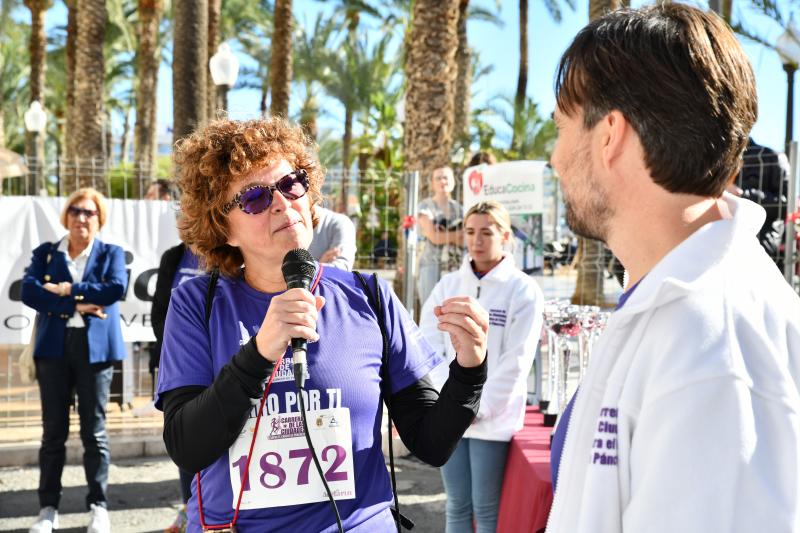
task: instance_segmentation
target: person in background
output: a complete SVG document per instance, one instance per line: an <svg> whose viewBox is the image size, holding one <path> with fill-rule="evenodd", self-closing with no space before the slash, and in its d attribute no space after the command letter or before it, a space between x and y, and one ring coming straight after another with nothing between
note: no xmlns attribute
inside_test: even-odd
<svg viewBox="0 0 800 533"><path fill-rule="evenodd" d="M479 151L474 154L470 159L465 168L469 168L483 164L492 165L497 163L496 157L491 152L483 151Z"/></svg>
<svg viewBox="0 0 800 533"><path fill-rule="evenodd" d="M70 195L61 214L61 223L69 231L65 237L53 243L44 243L35 249L22 283L22 302L38 311L34 358L41 399L43 432L39 458L40 476L38 494L41 509L36 522L30 529L30 533L48 533L58 527L58 510L62 492L61 478L66 456L66 443L69 433L69 414L72 395L77 392L81 439L84 448L83 463L88 489L86 508L90 511L88 533L102 533L110 531L107 503L108 474L110 461L109 444L105 424L114 361L122 360L126 355L122 337L118 302L123 296L127 283L123 248L100 241L96 236L106 221L107 209L103 195L91 188L82 188Z"/></svg>
<svg viewBox="0 0 800 533"><path fill-rule="evenodd" d="M356 243L356 229L351 219L345 215L332 211L321 206L316 206L316 211L319 217L318 221L314 228L312 240L308 249L312 256L321 263L345 270L352 270L357 248Z"/></svg>
<svg viewBox="0 0 800 533"><path fill-rule="evenodd" d="M744 152L742 168L736 180L730 186L738 189L738 195L761 205L766 210L766 217L757 237L762 246L777 265L780 271L783 272L783 256L782 252L789 181L788 182L789 168L788 161L784 154L779 154L767 147L758 144L751 137Z"/></svg>
<svg viewBox="0 0 800 533"><path fill-rule="evenodd" d="M486 201L474 205L466 212L464 229L468 253L458 271L447 274L437 283L421 312L420 329L437 352L445 356L446 361L432 370L430 374L435 387L441 388L447 377L448 365L455 357L455 349L445 334L438 328L434 309L452 296L462 293L474 297L489 314L489 324L487 358L488 374L476 419L467 430L450 458L441 470L446 494L446 533L472 532L485 533L495 532L505 463L509 440L523 425L527 395L527 377L533 363L542 329L544 301L543 294L535 281L517 268L512 255L505 250L511 238L510 216L501 203Z"/></svg>
<svg viewBox="0 0 800 533"><path fill-rule="evenodd" d="M459 352L440 396L431 386L427 373L437 362L431 349L388 284L375 278L373 306L355 274L311 261L301 263L312 280L309 289L288 288L281 267L288 252L309 248L324 176L312 144L300 127L275 117L248 121L217 120L178 143L175 155L182 190L179 234L209 272L219 271L219 276L199 276L180 285L172 295L164 330L156 403L164 412L164 440L170 457L185 470L199 473L188 507L188 531L196 532L215 526L247 533L269 531L334 531L338 523L321 480L329 479L344 531L394 532L392 489L381 446L382 397L387 399L401 439L422 461L441 466L475 416L486 371L485 356L489 315L469 296L445 300L435 313ZM325 478L310 466L312 456L302 429L300 399L309 400L305 406ZM294 376L299 357L290 344L292 337L308 340L306 371ZM240 475L249 471L247 483Z"/></svg>
<svg viewBox="0 0 800 533"><path fill-rule="evenodd" d="M197 256L182 243L164 251L160 260L156 286L151 307L151 321L156 341L151 348L149 366L150 372L154 379L158 378L156 373L160 363L160 357L164 334L164 329L167 313L172 292L182 283L204 273L199 264ZM173 522L169 527L165 529L165 533L181 533L185 530L187 522L186 505L191 495L191 485L195 473L179 468L179 482L182 502L183 504Z"/></svg>
<svg viewBox="0 0 800 533"><path fill-rule="evenodd" d="M455 184L453 170L448 167L441 167L433 170L431 177L431 188L432 196L421 201L418 206L417 217L420 233L421 250L419 260L419 270L417 283L418 299L420 306L424 304L433 288L439 280L442 272L448 272L457 268L463 256L463 241L464 235L461 227L463 216L463 207L451 197Z"/></svg>
<svg viewBox="0 0 800 533"><path fill-rule="evenodd" d="M152 200L171 201L173 197L173 185L171 181L164 179L157 179L150 184L143 198L146 200Z"/></svg>
<svg viewBox="0 0 800 533"><path fill-rule="evenodd" d="M560 178L568 225L576 234L605 242L626 267L630 282L596 344L580 387L559 419L550 456L556 470L555 491L547 533L683 532L800 532L800 300L755 238L766 216L763 207L724 191L739 171L749 133L757 117L756 82L746 55L727 23L714 13L676 2L611 12L583 27L561 58L556 77L556 109L553 117L559 134L550 162Z"/></svg>

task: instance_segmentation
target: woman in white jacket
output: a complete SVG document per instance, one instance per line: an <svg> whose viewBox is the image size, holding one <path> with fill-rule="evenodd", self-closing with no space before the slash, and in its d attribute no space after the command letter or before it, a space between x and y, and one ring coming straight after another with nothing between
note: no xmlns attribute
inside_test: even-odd
<svg viewBox="0 0 800 533"><path fill-rule="evenodd" d="M480 202L469 209L465 218L465 238L469 254L458 271L447 274L438 282L421 311L421 329L427 339L447 361L431 371L430 378L439 389L447 378L449 364L455 359L455 351L447 335L438 328L435 315L442 301L454 295L474 296L488 312L490 319L487 354L488 374L477 417L442 470L442 475L447 496L446 513L446 533L473 532L473 516L477 533L495 532L508 443L515 432L522 427L527 393L526 379L533 362L542 327L543 295L535 281L516 268L512 255L503 251L511 236L509 213L497 202Z"/></svg>

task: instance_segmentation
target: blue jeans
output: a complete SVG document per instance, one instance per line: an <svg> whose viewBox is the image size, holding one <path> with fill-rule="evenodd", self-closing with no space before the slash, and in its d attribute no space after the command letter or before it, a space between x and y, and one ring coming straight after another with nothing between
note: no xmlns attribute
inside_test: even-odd
<svg viewBox="0 0 800 533"><path fill-rule="evenodd" d="M38 492L40 507L52 506L58 508L62 491L61 477L66 457L66 443L69 433L69 411L73 390L77 393L80 434L84 449L83 464L89 492L86 498L87 510L92 503L106 507L107 497L107 484L110 459L108 438L105 426L106 411L113 371L112 363L90 364L86 328L67 328L64 343L64 358L35 358L37 380L39 384L42 413L43 433L39 456L40 478Z"/></svg>
<svg viewBox="0 0 800 533"><path fill-rule="evenodd" d="M462 438L449 460L441 469L444 486L447 497L446 506L446 533L473 533L473 515L476 533L494 533L496 529L501 491L507 453L509 443L468 438Z"/></svg>

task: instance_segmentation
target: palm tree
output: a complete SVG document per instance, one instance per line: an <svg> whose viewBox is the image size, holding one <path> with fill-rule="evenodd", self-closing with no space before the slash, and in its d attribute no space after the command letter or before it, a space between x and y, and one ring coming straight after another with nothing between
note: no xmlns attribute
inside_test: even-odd
<svg viewBox="0 0 800 533"><path fill-rule="evenodd" d="M317 119L319 109L317 97L318 86L325 77L326 68L330 69L328 65L329 54L324 52L330 48L330 40L336 25L332 18L328 19L319 13L311 29L299 28L298 37L294 47L294 63L293 70L296 80L302 83L304 90L304 96L300 112L300 122L307 134L316 140L318 136Z"/></svg>
<svg viewBox="0 0 800 533"><path fill-rule="evenodd" d="M44 105L44 85L45 81L46 55L45 12L51 5L51 0L25 0L24 4L31 11L31 28L29 45L30 63L30 102L37 101ZM44 154L44 135L37 135L26 131L26 155L38 154L41 160L34 162L38 169L42 169ZM35 184L37 173L32 171L28 176L29 182L26 187L27 191L37 191L39 187Z"/></svg>
<svg viewBox="0 0 800 533"><path fill-rule="evenodd" d="M528 0L519 0L519 26L520 30L519 43L519 47L520 55L519 59L518 78L514 102L514 134L511 145L513 150L517 148L520 140L517 135L518 127L516 127L521 120L521 111L525 103L527 87L528 69Z"/></svg>
<svg viewBox="0 0 800 533"><path fill-rule="evenodd" d="M288 117L289 101L291 89L292 73L292 0L276 0L274 11L274 25L272 43L272 54L269 74L272 97L270 112L274 115Z"/></svg>
<svg viewBox="0 0 800 533"><path fill-rule="evenodd" d="M24 130L21 120L27 104L28 77L30 70L30 65L25 56L17 52L29 41L29 25L14 20L10 15L13 7L12 2L0 2L0 147L8 146L17 151L21 149L24 144L24 140L19 133Z"/></svg>
<svg viewBox="0 0 800 533"><path fill-rule="evenodd" d="M593 21L599 18L610 11L624 7L629 6L629 0L589 0L589 19Z"/></svg>
<svg viewBox="0 0 800 533"><path fill-rule="evenodd" d="M66 108L65 145L65 158L73 164L75 156L75 137L73 133L76 127L75 120L75 83L76 61L76 47L78 28L78 0L65 0L68 12L66 32L65 55L66 85L65 110Z"/></svg>
<svg viewBox="0 0 800 533"><path fill-rule="evenodd" d="M579 237L575 262L577 273L576 285L571 299L573 303L587 305L604 305L604 300L605 248L602 242ZM627 3L620 0L589 0L589 14L590 20L594 20L602 16L609 11L622 7Z"/></svg>
<svg viewBox="0 0 800 533"><path fill-rule="evenodd" d="M267 99L269 92L269 69L272 49L271 44L273 29L273 4L268 0L225 0L222 5L220 24L220 40L235 38L244 52L251 57L256 65L255 69L246 65L241 66L237 87L255 89L261 91L260 108L260 116L267 116Z"/></svg>
<svg viewBox="0 0 800 533"><path fill-rule="evenodd" d="M731 23L732 5L732 0L709 0L709 9L716 12L729 24ZM765 4L767 3L775 5L776 3L772 2L768 0Z"/></svg>
<svg viewBox="0 0 800 533"><path fill-rule="evenodd" d="M525 129L524 121L528 76L528 0L519 0L519 21L520 33L519 46L520 54L518 72L518 79L514 102L515 113L513 130L514 134L511 145L513 150L519 151L521 144L527 140L518 138L515 134ZM559 0L546 0L545 6L552 19L558 23L562 18L562 12ZM574 10L574 0L566 0L566 4Z"/></svg>
<svg viewBox="0 0 800 533"><path fill-rule="evenodd" d="M156 122L157 104L156 94L158 81L159 59L158 33L163 0L138 0L139 23L138 27L137 76L138 83L136 91L136 121L134 129L134 158L137 182L148 182L153 179L157 148L157 126Z"/></svg>
<svg viewBox="0 0 800 533"><path fill-rule="evenodd" d="M222 5L222 0L208 0L208 49L207 54L209 59L216 53L220 40L220 21ZM208 119L213 120L216 116L219 110L225 108L225 103L220 100L217 88L214 83L212 77L208 76L207 87L208 105L206 113Z"/></svg>
<svg viewBox="0 0 800 533"><path fill-rule="evenodd" d="M81 73L74 76L75 100L74 128L69 135L74 138L75 156L82 167L78 175L80 186L93 186L104 192L106 191L104 164L104 130L106 118L104 107L105 68L104 49L106 27L108 16L105 0L77 0L77 38L75 44L75 73Z"/></svg>
<svg viewBox="0 0 800 533"><path fill-rule="evenodd" d="M176 141L190 134L205 123L207 107L208 47L208 0L197 0L193 2L180 1L174 2L173 86L173 140Z"/></svg>
<svg viewBox="0 0 800 533"><path fill-rule="evenodd" d="M458 45L457 25L458 21L459 0L417 0L414 4L411 30L406 45L406 63L405 67L407 87L405 110L406 115L405 134L405 164L407 169L428 172L438 166L448 164L453 138L453 128L455 85L457 70L455 55ZM421 181L423 195L427 192L426 179Z"/></svg>
<svg viewBox="0 0 800 533"><path fill-rule="evenodd" d="M471 95L472 70L471 53L467 39L467 27L469 0L460 0L459 4L457 29L458 45L456 56L457 74L455 92L455 106L453 136L457 144L463 144L468 134L471 105L470 99Z"/></svg>

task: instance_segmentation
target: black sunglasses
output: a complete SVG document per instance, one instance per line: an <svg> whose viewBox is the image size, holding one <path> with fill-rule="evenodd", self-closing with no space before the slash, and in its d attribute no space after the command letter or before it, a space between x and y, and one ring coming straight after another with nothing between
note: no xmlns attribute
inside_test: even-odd
<svg viewBox="0 0 800 533"><path fill-rule="evenodd" d="M308 190L309 184L307 172L303 169L298 169L282 177L272 185L254 185L244 188L234 196L232 200L224 205L222 209L223 214L227 215L236 205L246 214L259 214L269 208L276 190L289 200L296 200L304 196Z"/></svg>
<svg viewBox="0 0 800 533"><path fill-rule="evenodd" d="M98 211L76 207L77 206L70 206L67 210L70 215L77 217L83 214L86 218L90 218L98 214Z"/></svg>

